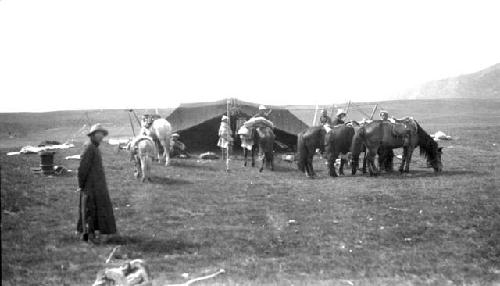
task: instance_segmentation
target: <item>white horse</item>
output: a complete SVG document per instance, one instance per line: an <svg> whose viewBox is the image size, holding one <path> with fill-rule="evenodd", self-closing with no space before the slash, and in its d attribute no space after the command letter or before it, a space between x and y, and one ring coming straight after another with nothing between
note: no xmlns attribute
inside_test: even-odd
<svg viewBox="0 0 500 286"><path fill-rule="evenodd" d="M172 130L171 124L165 119L161 118L156 119L150 115L143 115L141 123L141 134L151 137L155 143L158 151L158 159L160 162L165 158L165 166L169 166L170 156L170 146ZM163 153L159 153L161 149L163 149Z"/></svg>
<svg viewBox="0 0 500 286"><path fill-rule="evenodd" d="M142 183L143 182L152 180L150 178L151 167L153 158L156 156L156 150L155 145L153 141L150 137L144 136L140 136L135 138L135 139L128 143L127 148L131 154L131 158L135 164L135 170L134 174L136 178L141 178Z"/></svg>

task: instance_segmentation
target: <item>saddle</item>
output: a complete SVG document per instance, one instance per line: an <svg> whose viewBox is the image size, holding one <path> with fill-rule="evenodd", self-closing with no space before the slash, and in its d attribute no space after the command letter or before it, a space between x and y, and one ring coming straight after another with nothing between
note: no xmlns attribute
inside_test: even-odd
<svg viewBox="0 0 500 286"><path fill-rule="evenodd" d="M399 119L391 118L393 120L390 120L391 132L393 136L398 138L407 137L417 133L417 124L415 120L413 118L409 117Z"/></svg>

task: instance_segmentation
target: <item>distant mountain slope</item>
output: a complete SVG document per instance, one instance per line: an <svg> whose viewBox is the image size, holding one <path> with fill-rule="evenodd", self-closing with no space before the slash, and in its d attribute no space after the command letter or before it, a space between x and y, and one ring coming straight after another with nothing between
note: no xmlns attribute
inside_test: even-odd
<svg viewBox="0 0 500 286"><path fill-rule="evenodd" d="M402 99L426 99L449 98L467 98L496 99L500 98L500 62L490 67L475 73L429 82L421 86L402 93L400 97Z"/></svg>

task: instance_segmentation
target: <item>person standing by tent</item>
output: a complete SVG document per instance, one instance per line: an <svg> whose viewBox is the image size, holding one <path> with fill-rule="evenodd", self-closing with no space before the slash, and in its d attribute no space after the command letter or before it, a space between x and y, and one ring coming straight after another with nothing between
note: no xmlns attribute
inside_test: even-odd
<svg viewBox="0 0 500 286"><path fill-rule="evenodd" d="M98 148L104 137L108 135L108 131L99 124L95 124L91 128L88 134L89 142L85 144L78 170L78 189L80 194L79 219L77 225L77 231L83 234L83 240L88 242L89 238L93 242L99 243L103 241L103 235L111 235L116 233L116 224L113 212L113 209L108 190L100 150Z"/></svg>
<svg viewBox="0 0 500 286"><path fill-rule="evenodd" d="M328 112L327 109L322 109L320 119L319 118L321 126L322 125L327 125L325 124L331 125L332 123L332 119L328 116Z"/></svg>
<svg viewBox="0 0 500 286"><path fill-rule="evenodd" d="M218 132L219 138L219 142L218 140L217 146L221 148L222 154L222 160L226 159L224 157L225 149L228 149L230 146L232 137L232 132L228 123L229 119L227 115L223 115L221 119L221 122L220 127Z"/></svg>
<svg viewBox="0 0 500 286"><path fill-rule="evenodd" d="M345 123L344 120L346 116L346 112L342 109L338 109L336 116L332 123L332 126L340 125Z"/></svg>

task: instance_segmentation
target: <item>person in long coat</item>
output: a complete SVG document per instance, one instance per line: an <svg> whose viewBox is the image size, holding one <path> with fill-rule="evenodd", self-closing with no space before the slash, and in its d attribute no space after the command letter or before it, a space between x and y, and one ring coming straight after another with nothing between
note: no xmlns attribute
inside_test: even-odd
<svg viewBox="0 0 500 286"><path fill-rule="evenodd" d="M85 144L81 157L80 164L78 170L78 186L80 193L79 218L77 225L77 231L83 234L83 241L90 239L95 242L100 242L104 238L100 235L110 235L116 233L116 224L114 216L113 209L108 190L99 146L103 139L109 132L99 124L94 124L88 134L89 142ZM82 225L82 218L84 218L85 225Z"/></svg>

